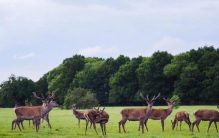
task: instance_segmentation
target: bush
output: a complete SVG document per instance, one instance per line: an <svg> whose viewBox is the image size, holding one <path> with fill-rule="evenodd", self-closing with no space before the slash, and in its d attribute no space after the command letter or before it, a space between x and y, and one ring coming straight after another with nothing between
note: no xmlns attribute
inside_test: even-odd
<svg viewBox="0 0 219 138"><path fill-rule="evenodd" d="M77 108L87 109L90 108L97 106L98 102L98 101L95 96L95 94L94 94L89 90L81 88L76 88L73 90L69 90L65 98L64 103L64 107L67 109L71 108L72 103L77 105Z"/></svg>

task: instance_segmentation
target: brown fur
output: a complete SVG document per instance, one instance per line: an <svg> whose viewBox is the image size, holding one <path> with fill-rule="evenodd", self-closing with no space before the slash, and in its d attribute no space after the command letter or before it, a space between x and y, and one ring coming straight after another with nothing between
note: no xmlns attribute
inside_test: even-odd
<svg viewBox="0 0 219 138"><path fill-rule="evenodd" d="M178 112L177 112L175 116L174 121L171 120L172 126L172 130L174 130L176 124L177 124L176 129L177 130L178 125L178 121L180 121L180 131L181 129L181 125L182 121L185 121L188 125L191 132L191 123L189 117L189 113L185 111L180 111Z"/></svg>
<svg viewBox="0 0 219 138"><path fill-rule="evenodd" d="M217 123L219 120L219 112L215 110L204 109L201 109L194 111L195 120L192 124L192 132L194 128L194 125L196 125L199 132L200 132L199 128L199 124L201 120L204 121L210 121L208 127L207 132L208 132L210 127L212 123L213 122L214 122L217 132L218 132L216 121ZM217 107L219 108L218 105Z"/></svg>
<svg viewBox="0 0 219 138"><path fill-rule="evenodd" d="M167 99L163 98L166 102L168 105L168 109L161 109L163 108L157 109L152 109L151 112L148 117L145 121L145 126L148 131L147 124L148 119L157 120L161 120L162 130L164 133L164 121L172 112L173 108L176 103L178 99L178 98L174 100L172 101L174 102L170 102L169 99L165 100Z"/></svg>
<svg viewBox="0 0 219 138"><path fill-rule="evenodd" d="M120 111L121 116L122 114L122 119L119 123L119 133L121 133L120 126L122 125L124 133L126 133L125 126L125 124L127 120L132 121L138 121L140 122L139 126L139 130L140 130L140 126L142 126L142 133L144 133L144 126L143 124L146 119L151 112L152 107L155 101L160 95L159 93L155 99L155 95L150 102L150 100L149 99L147 95L147 98L144 98L142 94L139 95L145 100L148 105L147 108L125 108Z"/></svg>

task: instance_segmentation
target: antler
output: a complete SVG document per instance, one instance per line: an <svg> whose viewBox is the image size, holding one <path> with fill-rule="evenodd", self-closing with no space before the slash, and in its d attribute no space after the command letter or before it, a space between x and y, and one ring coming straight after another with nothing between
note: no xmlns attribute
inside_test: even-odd
<svg viewBox="0 0 219 138"><path fill-rule="evenodd" d="M45 98L41 98L36 95L36 92L32 92L35 98L42 100L46 99Z"/></svg>
<svg viewBox="0 0 219 138"><path fill-rule="evenodd" d="M54 90L53 92L49 93L47 98L48 100L53 99L54 99L55 94Z"/></svg>
<svg viewBox="0 0 219 138"><path fill-rule="evenodd" d="M144 99L148 101L150 101L148 97L148 94L146 99L142 94L141 92L140 95L143 99ZM151 101L153 101L157 99L160 95L160 92L155 99L155 97L154 95Z"/></svg>
<svg viewBox="0 0 219 138"><path fill-rule="evenodd" d="M160 95L160 92L155 99L155 96L153 97L151 101L153 101L157 99Z"/></svg>

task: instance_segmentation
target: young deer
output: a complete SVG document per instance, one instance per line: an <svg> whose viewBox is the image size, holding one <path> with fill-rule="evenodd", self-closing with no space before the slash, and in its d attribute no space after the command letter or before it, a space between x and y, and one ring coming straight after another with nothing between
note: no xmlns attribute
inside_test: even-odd
<svg viewBox="0 0 219 138"><path fill-rule="evenodd" d="M104 109L100 111L99 108L99 107L98 105L98 109L93 109L85 111L84 110L84 114L86 121L85 135L86 135L87 127L89 122L91 122L93 125L95 131L98 136L98 134L96 128L96 124L95 119L97 119L97 117L101 117L101 113L102 113Z"/></svg>
<svg viewBox="0 0 219 138"><path fill-rule="evenodd" d="M76 104L74 104L71 106L72 108L73 113L78 120L78 126L80 129L80 119L85 120L84 113L84 111L77 111L76 108ZM90 126L91 128L92 124L92 122Z"/></svg>
<svg viewBox="0 0 219 138"><path fill-rule="evenodd" d="M191 123L189 117L189 113L185 111L180 111L176 113L174 121L171 120L172 126L172 130L174 130L176 124L176 131L178 126L178 120L180 123L180 129L181 131L181 127L182 121L184 121L188 124L190 132L191 130Z"/></svg>
<svg viewBox="0 0 219 138"><path fill-rule="evenodd" d="M107 123L109 119L109 115L105 110L104 112L105 106L101 112L101 115L96 117L97 118L93 121L96 123L100 123L100 125L102 132L103 135L106 135L106 123ZM98 106L99 108L99 105Z"/></svg>
<svg viewBox="0 0 219 138"><path fill-rule="evenodd" d="M148 94L146 99L141 93L140 95L146 102L148 104L147 108L125 108L120 111L121 116L122 114L122 119L119 123L119 133L121 133L120 128L121 124L122 125L124 133L126 133L125 126L125 124L127 120L132 121L140 121L140 124L142 127L142 133L144 133L144 126L143 124L146 119L147 119L149 114L151 113L152 107L155 101L160 95L160 92L156 98L155 99L155 95L152 99L153 100L149 100L148 96ZM139 127L140 130L140 125Z"/></svg>
<svg viewBox="0 0 219 138"><path fill-rule="evenodd" d="M192 131L193 133L194 126L195 124L197 128L200 133L199 126L199 124L201 120L204 121L210 121L208 127L207 132L209 132L209 129L212 123L213 122L214 122L217 132L218 132L216 121L217 123L219 120L219 112L215 110L204 109L201 109L194 111L195 120L192 124ZM219 108L219 106L216 107Z"/></svg>
<svg viewBox="0 0 219 138"><path fill-rule="evenodd" d="M147 118L146 118L145 122L145 126L148 132L147 123L148 119L156 120L161 120L162 130L164 133L164 121L172 112L173 108L176 103L178 99L179 98L174 99L172 102L168 99L163 98L166 102L168 105L168 109L161 109L163 108L159 109L152 109L150 115L149 113L149 117Z"/></svg>

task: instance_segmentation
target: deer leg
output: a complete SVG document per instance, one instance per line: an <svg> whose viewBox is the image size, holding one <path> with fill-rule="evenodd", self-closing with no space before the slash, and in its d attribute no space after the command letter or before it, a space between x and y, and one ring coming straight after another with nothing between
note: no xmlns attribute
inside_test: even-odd
<svg viewBox="0 0 219 138"><path fill-rule="evenodd" d="M100 121L101 132L102 130L102 135L104 135L103 125Z"/></svg>
<svg viewBox="0 0 219 138"><path fill-rule="evenodd" d="M20 122L23 129L24 129L23 122L25 120L21 120Z"/></svg>
<svg viewBox="0 0 219 138"><path fill-rule="evenodd" d="M176 123L176 131L178 127L178 121L177 119L175 125Z"/></svg>
<svg viewBox="0 0 219 138"><path fill-rule="evenodd" d="M104 123L104 132L106 136L106 123Z"/></svg>
<svg viewBox="0 0 219 138"><path fill-rule="evenodd" d="M164 131L164 121L165 120L161 119L162 131L163 133Z"/></svg>
<svg viewBox="0 0 219 138"><path fill-rule="evenodd" d="M97 135L98 135L96 128L96 124L97 123L93 122L93 126Z"/></svg>
<svg viewBox="0 0 219 138"><path fill-rule="evenodd" d="M78 126L80 129L80 119L78 117Z"/></svg>
<svg viewBox="0 0 219 138"><path fill-rule="evenodd" d="M213 121L211 120L210 119L209 125L207 131L208 133L209 131L209 129Z"/></svg>
<svg viewBox="0 0 219 138"><path fill-rule="evenodd" d="M218 131L217 125L216 121L214 121L215 127L218 133Z"/></svg>
<svg viewBox="0 0 219 138"><path fill-rule="evenodd" d="M187 119L183 120L188 124L189 128L190 132L191 130L191 124L189 120Z"/></svg>
<svg viewBox="0 0 219 138"><path fill-rule="evenodd" d="M181 122L180 120L180 132L181 130L182 120Z"/></svg>
<svg viewBox="0 0 219 138"><path fill-rule="evenodd" d="M145 127L148 132L147 122L148 120L148 117L144 122Z"/></svg>
<svg viewBox="0 0 219 138"><path fill-rule="evenodd" d="M196 126L199 132L200 132L199 127L200 122L202 120L199 120L198 122L197 120Z"/></svg>
<svg viewBox="0 0 219 138"><path fill-rule="evenodd" d="M86 134L88 124L89 123L87 119L86 118L86 123L85 132L85 136Z"/></svg>

